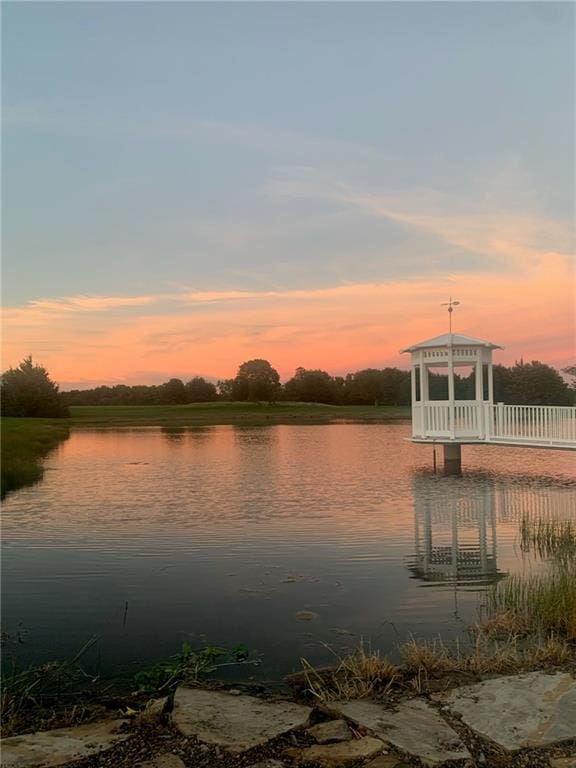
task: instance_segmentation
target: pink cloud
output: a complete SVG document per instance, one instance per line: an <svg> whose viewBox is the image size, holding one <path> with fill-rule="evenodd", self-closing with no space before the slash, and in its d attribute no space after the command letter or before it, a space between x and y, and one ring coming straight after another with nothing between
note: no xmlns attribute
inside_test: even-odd
<svg viewBox="0 0 576 768"><path fill-rule="evenodd" d="M573 269L563 254L548 253L545 259L529 260L522 273L514 270L498 277L472 274L437 279L346 285L314 290L247 292L237 291L187 292L141 297L82 297L36 302L4 311L4 366L13 365L30 353L45 365L56 380L64 382L133 381L134 371L148 371L147 379L199 373L217 378L234 377L239 364L253 357L268 358L284 378L291 376L298 365L342 373L369 366L406 365L408 361L398 350L446 330L446 315L439 305L451 294L462 302L454 318L457 330L501 343L506 349L496 354L499 362L510 363L517 359L539 359L560 367L573 362L575 333ZM187 310L194 303L194 313Z"/></svg>

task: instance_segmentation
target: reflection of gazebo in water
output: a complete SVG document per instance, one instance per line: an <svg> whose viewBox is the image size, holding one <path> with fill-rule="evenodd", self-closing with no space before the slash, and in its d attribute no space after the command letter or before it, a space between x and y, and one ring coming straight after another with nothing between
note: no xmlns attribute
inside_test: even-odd
<svg viewBox="0 0 576 768"><path fill-rule="evenodd" d="M451 484L434 476L422 475L413 478L415 510L415 556L409 567L415 578L431 583L447 583L463 586L484 586L495 582L504 576L497 570L496 509L494 487L489 481L481 482L460 478L457 483Z"/></svg>

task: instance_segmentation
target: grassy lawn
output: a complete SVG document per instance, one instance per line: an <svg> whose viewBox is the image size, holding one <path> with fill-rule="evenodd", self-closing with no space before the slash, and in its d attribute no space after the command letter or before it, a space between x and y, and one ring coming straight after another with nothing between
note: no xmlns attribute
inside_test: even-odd
<svg viewBox="0 0 576 768"><path fill-rule="evenodd" d="M67 420L45 419L1 418L1 494L2 498L9 492L24 486L30 485L40 480L43 474L42 459L63 440L69 436L69 426Z"/></svg>
<svg viewBox="0 0 576 768"><path fill-rule="evenodd" d="M75 426L184 426L230 424L306 424L313 423L324 424L344 421L381 423L386 421L410 418L410 407L368 406L340 406L299 403L278 403L273 405L241 402L218 402L185 405L137 406L72 406L70 424Z"/></svg>

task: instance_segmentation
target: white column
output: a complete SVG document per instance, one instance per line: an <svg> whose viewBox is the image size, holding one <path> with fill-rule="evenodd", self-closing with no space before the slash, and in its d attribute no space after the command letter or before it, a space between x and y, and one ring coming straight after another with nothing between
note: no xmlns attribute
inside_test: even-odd
<svg viewBox="0 0 576 768"><path fill-rule="evenodd" d="M425 366L423 362L423 353L421 349L419 355L419 367L420 389L420 422L421 426L420 431L421 436L426 437L427 435L427 415L425 402L426 402L428 396L426 374Z"/></svg>
<svg viewBox="0 0 576 768"><path fill-rule="evenodd" d="M449 410L449 422L450 438L454 440L455 434L455 398L454 375L453 350L452 341L451 337L448 349L448 388Z"/></svg>
<svg viewBox="0 0 576 768"><path fill-rule="evenodd" d="M412 362L411 369L411 399L412 415L411 419L412 423L412 437L421 436L422 429L421 426L421 409L419 404L416 399L416 366Z"/></svg>
<svg viewBox="0 0 576 768"><path fill-rule="evenodd" d="M426 373L426 369L422 358L421 356L419 365L420 377L420 401L423 403L428 401L428 383Z"/></svg>
<svg viewBox="0 0 576 768"><path fill-rule="evenodd" d="M491 358L488 364L488 399L490 404L493 404L494 399L493 384L493 364Z"/></svg>
<svg viewBox="0 0 576 768"><path fill-rule="evenodd" d="M483 409L483 401L484 397L483 390L483 349L476 349L476 364L475 368L476 374L475 388L476 410L476 416L478 433L478 437L482 440L485 436L485 430L483 422L483 418L484 414Z"/></svg>
<svg viewBox="0 0 576 768"><path fill-rule="evenodd" d="M476 355L476 363L475 368L476 372L475 393L475 398L477 402L482 402L484 398L483 393L483 358L481 350L477 350Z"/></svg>

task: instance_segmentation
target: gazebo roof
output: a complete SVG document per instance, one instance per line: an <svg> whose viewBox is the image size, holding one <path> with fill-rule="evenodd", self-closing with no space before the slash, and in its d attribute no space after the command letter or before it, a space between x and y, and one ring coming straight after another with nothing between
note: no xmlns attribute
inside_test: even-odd
<svg viewBox="0 0 576 768"><path fill-rule="evenodd" d="M448 347L458 345L464 346L485 347L492 349L503 349L503 347L488 341L478 339L460 334L454 334L447 333L432 338L413 345L405 349L401 350L402 353L407 352L412 352L419 349L428 348Z"/></svg>

